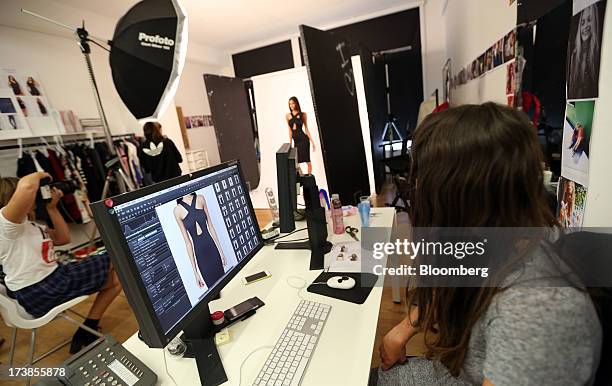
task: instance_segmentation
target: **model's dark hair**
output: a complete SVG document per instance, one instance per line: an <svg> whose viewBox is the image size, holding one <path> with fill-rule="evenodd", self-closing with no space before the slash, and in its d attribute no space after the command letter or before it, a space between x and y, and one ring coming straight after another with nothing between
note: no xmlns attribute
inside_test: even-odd
<svg viewBox="0 0 612 386"><path fill-rule="evenodd" d="M143 129L144 135L147 140L156 143L162 142L164 138L161 132L161 124L153 121L149 121L144 124Z"/></svg>
<svg viewBox="0 0 612 386"><path fill-rule="evenodd" d="M493 103L487 103L480 105L466 105L429 115L415 131L411 151L413 160L410 175L412 185L410 214L413 227L553 227L558 224L547 202L542 174L542 156L535 130L524 113ZM440 361L457 377L466 357L472 327L488 309L494 295L501 290L494 287L451 288L447 287L427 288L418 284L415 290L407 292L409 308L418 303L418 319L412 323L426 334L426 357Z"/></svg>
<svg viewBox="0 0 612 386"><path fill-rule="evenodd" d="M288 103L289 103L292 101L296 104L298 112L298 113L302 119L303 115L300 104L297 98L298 97L293 96L291 98L290 96ZM293 112L289 106L289 110L292 115L293 113Z"/></svg>

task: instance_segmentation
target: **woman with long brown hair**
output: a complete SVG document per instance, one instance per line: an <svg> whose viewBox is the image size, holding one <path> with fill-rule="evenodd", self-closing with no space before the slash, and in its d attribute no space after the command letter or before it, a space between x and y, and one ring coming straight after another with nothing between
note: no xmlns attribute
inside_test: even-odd
<svg viewBox="0 0 612 386"><path fill-rule="evenodd" d="M372 385L587 385L592 383L599 360L602 331L593 303L587 293L552 274L548 262L553 262L544 242L533 242L528 238L511 238L509 245L514 247L509 259L500 262L499 280L472 287L424 285L425 278L416 276L416 289L407 292L408 316L385 336L380 347L381 369L373 374ZM441 229L474 227L515 229L528 227L554 235L558 225L546 202L541 170L542 157L535 131L525 114L493 103L466 105L428 116L416 130L413 138L411 180L415 188L411 198L411 221L414 228L435 227ZM406 358L406 343L418 333L424 333L426 354L420 358ZM494 260L499 256L486 256Z"/></svg>

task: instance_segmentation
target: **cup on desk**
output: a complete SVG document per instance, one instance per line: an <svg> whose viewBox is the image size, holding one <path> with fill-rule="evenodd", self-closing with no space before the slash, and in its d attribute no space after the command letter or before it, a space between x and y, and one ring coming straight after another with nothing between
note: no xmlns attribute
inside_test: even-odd
<svg viewBox="0 0 612 386"><path fill-rule="evenodd" d="M363 227L367 227L369 226L370 216L371 205L370 198L367 196L362 196L358 205L358 209L361 221L361 226Z"/></svg>

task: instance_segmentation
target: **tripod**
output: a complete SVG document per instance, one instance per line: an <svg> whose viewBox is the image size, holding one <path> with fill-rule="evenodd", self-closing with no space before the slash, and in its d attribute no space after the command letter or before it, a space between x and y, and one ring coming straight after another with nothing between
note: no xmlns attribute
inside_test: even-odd
<svg viewBox="0 0 612 386"><path fill-rule="evenodd" d="M391 155L393 155L393 142L396 138L401 141L403 138L396 124L396 119L394 115L391 111L391 97L390 92L389 71L389 67L388 63L385 63L385 92L386 96L387 118L384 128L382 138L383 143L387 140L391 145ZM386 152L384 146L383 148L383 152Z"/></svg>

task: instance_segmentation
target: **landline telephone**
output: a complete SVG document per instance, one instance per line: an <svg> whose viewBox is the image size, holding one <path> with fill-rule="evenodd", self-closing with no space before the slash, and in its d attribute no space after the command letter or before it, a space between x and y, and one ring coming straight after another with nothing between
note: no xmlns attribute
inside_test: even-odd
<svg viewBox="0 0 612 386"><path fill-rule="evenodd" d="M41 380L37 385L46 386L64 385L109 386L142 386L155 385L157 381L157 375L118 342L109 335L105 335L103 339L97 340L64 362L61 366L67 369L65 375L54 379L50 378Z"/></svg>

